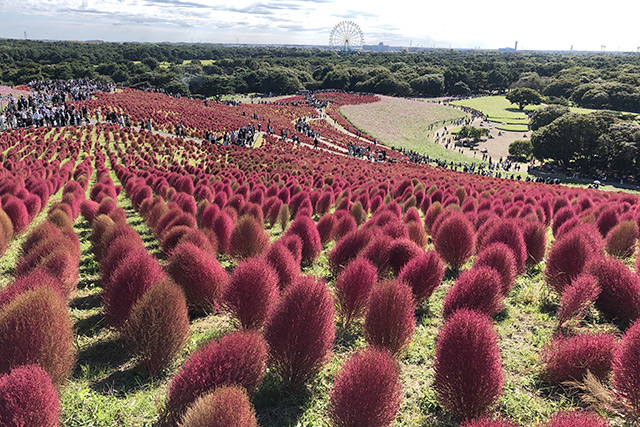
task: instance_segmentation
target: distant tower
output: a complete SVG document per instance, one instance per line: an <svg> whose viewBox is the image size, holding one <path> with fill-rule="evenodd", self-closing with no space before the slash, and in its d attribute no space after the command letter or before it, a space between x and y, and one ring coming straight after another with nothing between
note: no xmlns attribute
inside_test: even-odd
<svg viewBox="0 0 640 427"><path fill-rule="evenodd" d="M24 35L24 39L27 40L27 33L25 30Z"/></svg>
<svg viewBox="0 0 640 427"><path fill-rule="evenodd" d="M606 50L606 45L601 45L601 53L604 53Z"/></svg>
<svg viewBox="0 0 640 427"><path fill-rule="evenodd" d="M518 41L515 41L515 46L514 50L518 51L517 50L518 46Z"/></svg>
<svg viewBox="0 0 640 427"><path fill-rule="evenodd" d="M573 45L571 45L570 50L572 53L573 49Z"/></svg>

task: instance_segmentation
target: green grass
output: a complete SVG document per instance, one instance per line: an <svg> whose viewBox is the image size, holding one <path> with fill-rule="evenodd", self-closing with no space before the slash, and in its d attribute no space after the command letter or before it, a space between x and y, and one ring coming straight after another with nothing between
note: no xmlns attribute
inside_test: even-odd
<svg viewBox="0 0 640 427"><path fill-rule="evenodd" d="M528 126L526 125L512 124L508 124L504 125L500 124L495 126L496 128L497 129L505 131L516 132L528 132L529 130Z"/></svg>
<svg viewBox="0 0 640 427"><path fill-rule="evenodd" d="M525 107L524 111L519 110L516 105L511 103L503 96L486 96L450 102L454 105L472 108L481 112L487 116L487 121L509 125L528 125L529 121L527 114L543 106L544 105L530 105ZM577 107L569 107L571 112L581 114L588 114L599 110ZM505 125L495 127L499 129L510 131ZM516 131L523 131L523 127L519 128L512 128ZM625 113L630 114L636 115L633 113Z"/></svg>

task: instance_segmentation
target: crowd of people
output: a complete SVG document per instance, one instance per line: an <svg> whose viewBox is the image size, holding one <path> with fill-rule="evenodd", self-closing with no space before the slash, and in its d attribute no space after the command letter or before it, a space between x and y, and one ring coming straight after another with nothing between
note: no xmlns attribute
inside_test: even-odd
<svg viewBox="0 0 640 427"><path fill-rule="evenodd" d="M89 124L90 119L89 113L86 108L76 109L73 105L69 106L66 102L90 99L96 91L110 91L114 88L113 84L88 80L45 80L29 82L30 94L26 95L15 96L11 93L4 98L0 97L0 131L32 126L39 127L57 127Z"/></svg>

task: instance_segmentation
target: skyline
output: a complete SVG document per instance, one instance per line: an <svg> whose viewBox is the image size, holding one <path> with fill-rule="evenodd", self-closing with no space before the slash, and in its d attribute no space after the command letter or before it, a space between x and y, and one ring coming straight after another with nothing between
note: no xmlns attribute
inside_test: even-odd
<svg viewBox="0 0 640 427"><path fill-rule="evenodd" d="M332 26L343 20L353 20L362 28L366 45L384 44L394 46L495 49L513 46L518 40L518 50L551 50L600 51L604 45L607 51L637 52L640 45L640 33L634 31L635 17L640 10L640 4L631 4L618 0L608 2L608 7L586 5L576 9L572 4L577 2L557 2L541 0L534 6L526 5L514 10L508 0L487 0L481 4L468 0L458 1L453 9L443 2L424 3L419 6L407 0L398 0L392 3L374 3L361 0L339 3L335 0L238 0L231 6L218 0L0 0L0 37L22 39L26 31L27 39L72 40L98 40L120 42L163 42L298 45L327 45Z"/></svg>

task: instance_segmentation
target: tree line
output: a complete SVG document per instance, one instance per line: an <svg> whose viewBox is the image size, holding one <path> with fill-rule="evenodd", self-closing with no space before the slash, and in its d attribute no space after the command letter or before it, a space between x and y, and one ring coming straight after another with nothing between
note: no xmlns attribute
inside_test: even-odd
<svg viewBox="0 0 640 427"><path fill-rule="evenodd" d="M294 93L302 89L333 89L372 92L388 95L433 97L445 95L464 95L503 92L511 88L531 88L542 94L547 102L562 105L572 105L600 109L640 112L640 54L624 54L513 52L438 49L414 52L362 53L342 56L328 50L272 47L230 47L214 44L52 42L2 39L0 43L0 82L12 85L25 84L32 80L85 78L109 80L129 87L162 89L168 92L206 97L240 93Z"/></svg>

